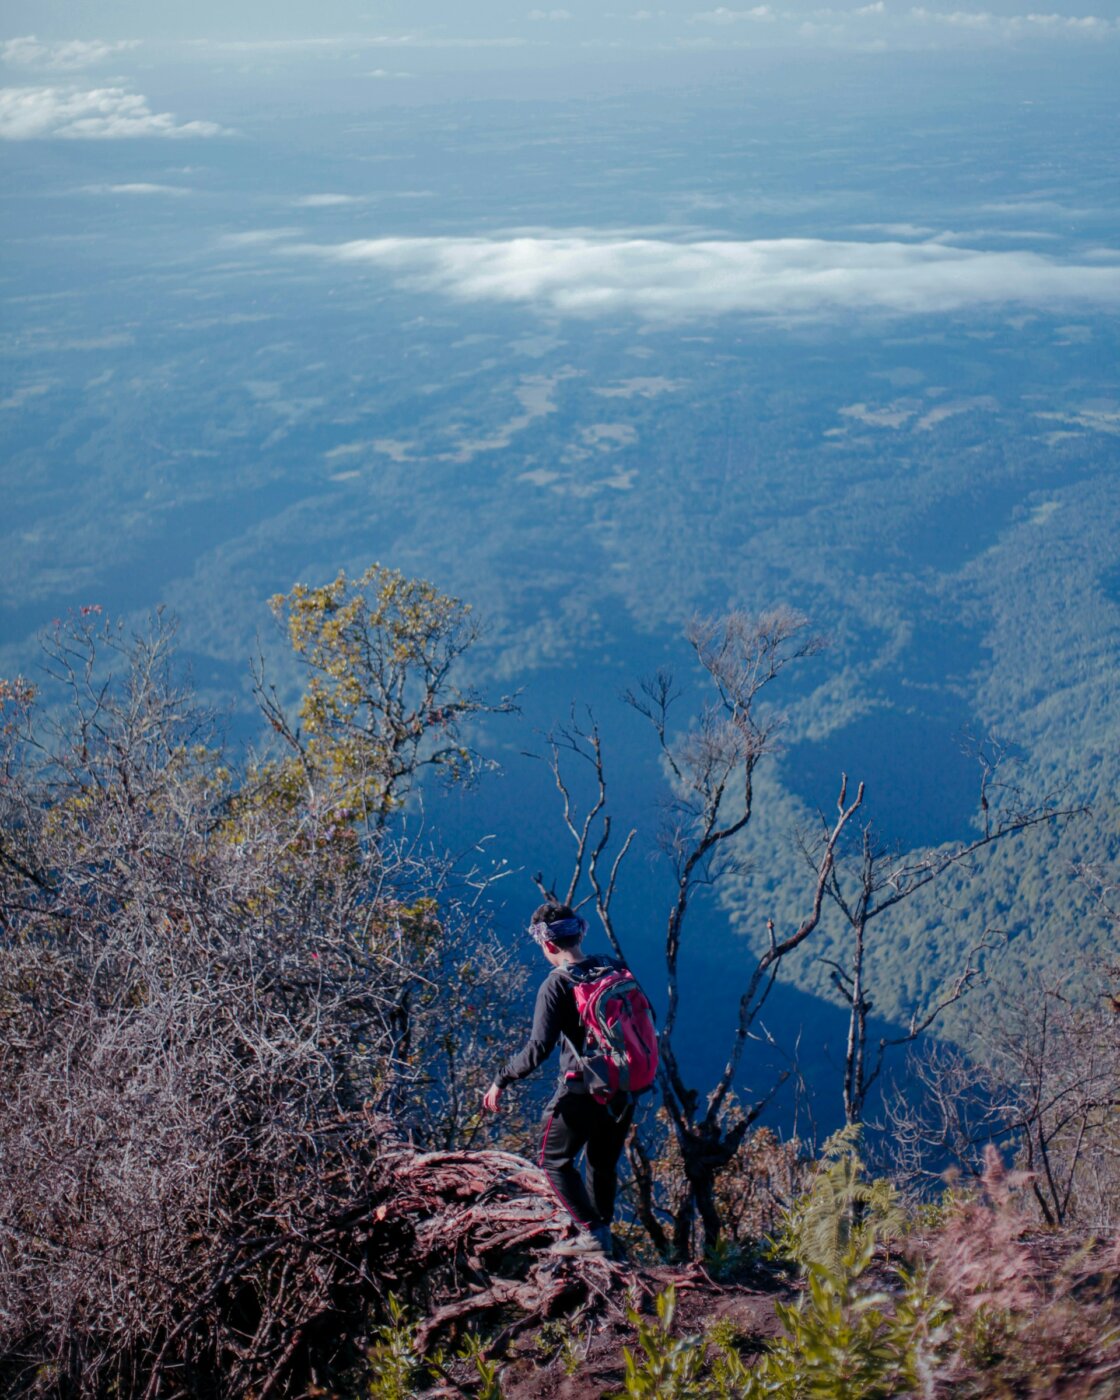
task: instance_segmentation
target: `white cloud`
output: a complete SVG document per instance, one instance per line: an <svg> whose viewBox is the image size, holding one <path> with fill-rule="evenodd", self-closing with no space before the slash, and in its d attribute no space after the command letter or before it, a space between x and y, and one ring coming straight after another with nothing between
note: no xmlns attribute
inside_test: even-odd
<svg viewBox="0 0 1120 1400"><path fill-rule="evenodd" d="M0 139L14 140L50 137L101 139L140 137L207 137L223 134L223 128L213 122L197 121L178 123L172 114L152 112L145 97L117 88L106 88L84 91L54 87L14 87L0 89Z"/></svg>
<svg viewBox="0 0 1120 1400"><path fill-rule="evenodd" d="M348 205L362 202L358 197L344 194L328 193L320 193L299 197L293 202L297 207L308 208L322 208Z"/></svg>
<svg viewBox="0 0 1120 1400"><path fill-rule="evenodd" d="M473 237L383 238L328 245L289 244L279 250L342 264L378 266L395 275L402 285L462 300L532 304L560 313L603 315L631 312L652 319L677 319L730 312L787 319L866 311L900 314L927 314L1011 303L1045 305L1073 303L1120 307L1120 267L1062 263L1030 251L978 251L937 243L865 242L792 239L679 243L656 239L552 235L494 239Z"/></svg>
<svg viewBox="0 0 1120 1400"><path fill-rule="evenodd" d="M7 64L33 68L63 71L73 71L95 65L118 53L138 47L139 40L113 41L92 40L54 41L41 41L33 35L7 40L0 44L0 59Z"/></svg>
<svg viewBox="0 0 1120 1400"><path fill-rule="evenodd" d="M954 27L977 28L987 28L992 24L993 16L987 12L975 12L957 11L949 12L929 11L922 7L913 7L910 12L913 18L923 22L941 23Z"/></svg>
<svg viewBox="0 0 1120 1400"><path fill-rule="evenodd" d="M1074 16L1034 13L1015 15L996 15L986 11L938 11L919 7L911 7L910 16L922 24L938 24L965 30L996 30L1009 35L1036 33L1040 34L1064 31L1071 34L1098 35L1120 31L1120 22L1094 16Z"/></svg>
<svg viewBox="0 0 1120 1400"><path fill-rule="evenodd" d="M375 38L361 41L365 47L412 47L422 49L497 49L523 47L529 42L525 39L517 36L497 37L460 37L419 34L403 34L399 35L380 35Z"/></svg>
<svg viewBox="0 0 1120 1400"><path fill-rule="evenodd" d="M52 387L53 381L45 381L27 385L14 389L12 393L0 400L0 410L7 411L18 409L29 400L37 398L49 392Z"/></svg>
<svg viewBox="0 0 1120 1400"><path fill-rule="evenodd" d="M1120 21L1091 15L1078 16L1036 12L1008 14L962 8L942 9L918 5L893 9L887 0L869 0L850 9L827 5L806 9L764 2L736 7L725 5L691 14L688 23L695 28L738 27L744 31L762 22L787 39L794 36L811 44L854 46L861 49L881 49L890 42L903 41L908 47L917 41L941 44L955 33L961 42L972 42L982 36L987 42L1014 42L1055 37L1112 38L1120 34ZM722 35L718 41L688 39L679 35L670 47L679 48L747 46L742 42Z"/></svg>
<svg viewBox="0 0 1120 1400"><path fill-rule="evenodd" d="M898 223L887 222L883 223L863 223L851 225L852 230L858 232L867 232L884 234L891 238L918 239L927 239L934 236L937 232L933 227L916 225L905 222Z"/></svg>
<svg viewBox="0 0 1120 1400"><path fill-rule="evenodd" d="M939 241L946 242L968 243L983 240L996 240L1017 242L1032 241L1057 242L1061 240L1061 235L1053 232L1031 229L1007 229L984 227L974 227L966 231L944 230L938 234Z"/></svg>
<svg viewBox="0 0 1120 1400"><path fill-rule="evenodd" d="M527 16L530 21L539 22L562 22L571 21L574 17L567 9L556 9L546 10L537 8L530 11Z"/></svg>
<svg viewBox="0 0 1120 1400"><path fill-rule="evenodd" d="M140 182L93 185L84 187L85 193L120 195L151 195L184 196L192 192L186 187Z"/></svg>
<svg viewBox="0 0 1120 1400"><path fill-rule="evenodd" d="M311 50L330 54L334 52L348 53L383 48L456 49L481 49L522 47L531 42L520 36L487 37L446 35L436 32L412 32L338 35L289 39L215 40L206 39L186 41L191 47L225 53L247 54L262 53L291 54L298 57Z"/></svg>
<svg viewBox="0 0 1120 1400"><path fill-rule="evenodd" d="M256 229L223 235L219 240L222 246L233 248L249 248L277 244L299 235L301 230L290 227Z"/></svg>
<svg viewBox="0 0 1120 1400"><path fill-rule="evenodd" d="M1102 212L1090 207L1075 207L1054 199L1024 197L986 203L979 206L982 212L1015 215L1040 215L1071 219L1093 218Z"/></svg>
<svg viewBox="0 0 1120 1400"><path fill-rule="evenodd" d="M776 15L768 4L759 4L749 9L735 10L722 6L710 11L697 13L691 18L693 23L726 25L744 21L773 21Z"/></svg>

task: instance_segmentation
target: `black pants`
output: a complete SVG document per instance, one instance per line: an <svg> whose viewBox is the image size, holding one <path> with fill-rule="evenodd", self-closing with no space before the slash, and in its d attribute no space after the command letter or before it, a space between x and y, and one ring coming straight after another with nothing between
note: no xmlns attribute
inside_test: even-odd
<svg viewBox="0 0 1120 1400"><path fill-rule="evenodd" d="M613 1216L617 1182L617 1166L634 1113L634 1102L628 1094L617 1095L608 1104L600 1104L588 1093L565 1092L545 1114L540 1164L560 1200L579 1224L586 1228L610 1224ZM575 1166L576 1157L586 1148L585 1181Z"/></svg>

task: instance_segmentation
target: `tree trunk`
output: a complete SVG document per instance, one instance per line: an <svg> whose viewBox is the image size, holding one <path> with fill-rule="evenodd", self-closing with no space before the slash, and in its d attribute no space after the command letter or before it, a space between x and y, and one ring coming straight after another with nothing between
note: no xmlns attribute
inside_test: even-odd
<svg viewBox="0 0 1120 1400"><path fill-rule="evenodd" d="M689 1259L691 1252L692 1229L695 1212L695 1198L693 1185L689 1182L684 1196L674 1213L672 1258L674 1263L683 1263Z"/></svg>
<svg viewBox="0 0 1120 1400"><path fill-rule="evenodd" d="M671 1258L672 1251L668 1235L656 1213L654 1205L654 1188L652 1168L648 1153L639 1135L636 1131L631 1137L628 1154L636 1189L636 1207L639 1220L654 1247L663 1259Z"/></svg>

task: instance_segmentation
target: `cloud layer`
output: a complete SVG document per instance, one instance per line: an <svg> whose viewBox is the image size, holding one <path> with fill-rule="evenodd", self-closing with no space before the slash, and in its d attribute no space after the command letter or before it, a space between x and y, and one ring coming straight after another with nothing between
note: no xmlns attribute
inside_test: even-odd
<svg viewBox="0 0 1120 1400"><path fill-rule="evenodd" d="M141 137L163 137L174 138L207 137L223 134L223 128L213 122L199 121L178 122L172 114L152 112L145 97L116 87L87 90L67 89L56 87L14 87L0 89L0 139L15 140L54 137L84 139L107 139Z"/></svg>
<svg viewBox="0 0 1120 1400"><path fill-rule="evenodd" d="M179 197L189 195L192 191L187 187L145 182L129 182L127 183L91 185L83 187L86 193L108 195L170 196Z"/></svg>
<svg viewBox="0 0 1120 1400"><path fill-rule="evenodd" d="M73 71L95 65L121 52L138 47L139 41L72 40L68 41L41 41L34 34L0 42L0 61L15 66L63 71Z"/></svg>
<svg viewBox="0 0 1120 1400"><path fill-rule="evenodd" d="M382 267L404 285L461 300L533 304L557 312L586 315L634 313L647 318L671 320L731 313L794 319L849 312L924 314L1007 304L1120 306L1120 267L1061 262L1030 251L982 252L935 242L866 242L796 239L680 243L655 239L572 236L534 236L503 239L469 238L384 238L329 245L289 244L285 250L339 264Z"/></svg>
<svg viewBox="0 0 1120 1400"><path fill-rule="evenodd" d="M1093 36L1113 35L1120 27L1120 21L1094 14L1076 15L1032 12L1027 14L994 14L989 10L932 10L924 6L889 8L883 0L873 0L855 8L819 7L814 10L795 10L763 4L733 10L728 6L699 11L688 18L691 25L727 25L782 21L798 24L802 32L846 25L848 21L888 21L895 29L901 25L941 25L953 29L976 29L1024 38L1033 35L1075 34Z"/></svg>

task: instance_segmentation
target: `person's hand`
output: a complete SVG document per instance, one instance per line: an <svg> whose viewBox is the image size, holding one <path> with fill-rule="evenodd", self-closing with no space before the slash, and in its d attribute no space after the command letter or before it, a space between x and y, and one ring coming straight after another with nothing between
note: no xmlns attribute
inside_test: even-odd
<svg viewBox="0 0 1120 1400"><path fill-rule="evenodd" d="M485 1110L492 1113L497 1113L500 1109L500 1102L502 1090L497 1084L492 1084L483 1097L482 1103Z"/></svg>

